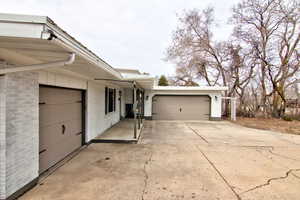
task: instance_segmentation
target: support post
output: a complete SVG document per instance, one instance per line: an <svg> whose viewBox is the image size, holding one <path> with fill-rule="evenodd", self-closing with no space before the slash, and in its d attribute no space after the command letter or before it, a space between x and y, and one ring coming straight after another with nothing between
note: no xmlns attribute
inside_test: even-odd
<svg viewBox="0 0 300 200"><path fill-rule="evenodd" d="M140 107L141 111L141 123L143 124L144 110L144 90L141 94L141 103Z"/></svg>
<svg viewBox="0 0 300 200"><path fill-rule="evenodd" d="M133 86L133 105L134 121L134 139L138 138L137 137L137 133L136 118L136 84L134 81Z"/></svg>
<svg viewBox="0 0 300 200"><path fill-rule="evenodd" d="M236 121L236 98L232 98L231 101L231 120Z"/></svg>
<svg viewBox="0 0 300 200"><path fill-rule="evenodd" d="M222 97L222 99L226 100L230 100L230 108L231 106L230 111L230 118L232 121L236 121L236 100L238 100L234 97Z"/></svg>
<svg viewBox="0 0 300 200"><path fill-rule="evenodd" d="M140 92L139 90L137 98L138 100L137 106L138 114L137 119L138 117L138 128L140 131L140 126L141 122L140 117L140 110L141 112L140 107L140 102L141 104L140 99L141 101L140 96Z"/></svg>
<svg viewBox="0 0 300 200"><path fill-rule="evenodd" d="M140 101L142 101L141 96L140 94L139 110L139 125L140 123L139 128L140 130L142 122L142 116L141 118L142 114L142 108L141 110L142 106L142 102Z"/></svg>

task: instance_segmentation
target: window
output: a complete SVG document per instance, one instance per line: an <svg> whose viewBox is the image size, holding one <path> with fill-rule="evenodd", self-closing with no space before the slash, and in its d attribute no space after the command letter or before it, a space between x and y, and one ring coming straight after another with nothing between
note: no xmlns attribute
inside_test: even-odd
<svg viewBox="0 0 300 200"><path fill-rule="evenodd" d="M105 114L112 112L114 112L116 109L116 89L112 89L112 88L105 87Z"/></svg>
<svg viewBox="0 0 300 200"><path fill-rule="evenodd" d="M109 113L108 112L108 106L107 108L108 102L108 89L109 88L105 87L105 114Z"/></svg>
<svg viewBox="0 0 300 200"><path fill-rule="evenodd" d="M113 89L113 111L116 111L116 89Z"/></svg>
<svg viewBox="0 0 300 200"><path fill-rule="evenodd" d="M108 95L109 100L108 105L108 112L113 112L114 111L113 108L113 104L114 100L113 95L113 89L109 89L109 95L108 93L109 97Z"/></svg>

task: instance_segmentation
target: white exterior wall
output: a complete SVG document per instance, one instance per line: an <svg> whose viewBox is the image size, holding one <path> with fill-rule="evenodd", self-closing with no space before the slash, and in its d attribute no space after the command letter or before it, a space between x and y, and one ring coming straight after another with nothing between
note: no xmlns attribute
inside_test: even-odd
<svg viewBox="0 0 300 200"><path fill-rule="evenodd" d="M120 116L119 112L120 108L119 100L119 90L122 90L123 97L121 99L122 104L121 109L122 116L126 115L125 114L125 102L127 98L127 91L124 90L115 85L104 81L98 82L93 81L89 81L68 75L55 73L56 72L39 71L39 84L47 85L52 86L63 87L73 89L81 89L86 90L86 131L86 142L88 142L96 137L115 124L120 120ZM116 106L116 111L112 113L105 114L105 105L104 107L105 99L105 86L117 89L116 97L117 101Z"/></svg>
<svg viewBox="0 0 300 200"><path fill-rule="evenodd" d="M145 112L145 117L151 117L152 115L152 98L156 95L209 95L211 98L211 113L210 117L215 118L220 118L222 113L221 114L222 101L221 96L222 96L220 91L202 91L204 92L196 91L156 91L146 90L145 95L145 97L147 97L148 96L148 100L146 100L147 98L145 98Z"/></svg>
<svg viewBox="0 0 300 200"><path fill-rule="evenodd" d="M85 80L69 75L60 74L52 72L39 71L39 84L61 87L86 90L86 142L88 142L104 132L107 129L118 122L120 118L119 109L120 111L119 98L119 92L120 88L115 85L110 84L104 81L100 82L90 81ZM105 99L105 86L117 89L116 97L117 101L116 106L116 111L112 113L105 114L105 105L104 107ZM125 95L122 99L122 116L124 116L125 110ZM123 96L125 93L121 88Z"/></svg>
<svg viewBox="0 0 300 200"><path fill-rule="evenodd" d="M101 83L97 83L90 81L89 83L88 81L87 98L87 106L86 125L87 129L86 134L86 142L87 142L93 139L104 132L105 130L109 128L120 120L120 116L119 111L120 107L118 99L119 97L119 88L116 86L109 84ZM115 88L117 89L117 93L116 97L117 97L116 111L114 112L109 113L105 115L105 88L106 86L111 88Z"/></svg>
<svg viewBox="0 0 300 200"><path fill-rule="evenodd" d="M0 160L0 199L5 199L30 182L38 177L38 169L39 155L38 142L39 137L38 110L38 100L39 96L38 91L38 77L36 72L23 72L21 73L13 73L0 77Z"/></svg>
<svg viewBox="0 0 300 200"><path fill-rule="evenodd" d="M52 72L43 71L39 71L39 84L48 85L53 86L70 88L79 89L87 89L87 82L86 80L75 77L69 75L65 75Z"/></svg>

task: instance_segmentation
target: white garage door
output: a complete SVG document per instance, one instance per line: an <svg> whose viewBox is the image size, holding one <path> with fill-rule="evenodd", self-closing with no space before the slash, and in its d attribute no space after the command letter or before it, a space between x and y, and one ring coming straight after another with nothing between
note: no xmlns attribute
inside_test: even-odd
<svg viewBox="0 0 300 200"><path fill-rule="evenodd" d="M207 96L154 96L153 99L152 112L152 116L154 120L208 120L210 111L210 98Z"/></svg>
<svg viewBox="0 0 300 200"><path fill-rule="evenodd" d="M39 145L40 155L39 170L40 174L61 160L82 145L82 91L66 89L45 87L41 86L39 91L40 97L40 102L39 111L40 117Z"/></svg>

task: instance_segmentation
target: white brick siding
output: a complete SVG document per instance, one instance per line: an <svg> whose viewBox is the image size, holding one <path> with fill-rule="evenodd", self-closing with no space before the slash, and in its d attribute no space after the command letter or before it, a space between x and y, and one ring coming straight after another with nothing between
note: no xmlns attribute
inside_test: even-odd
<svg viewBox="0 0 300 200"><path fill-rule="evenodd" d="M5 160L6 150L6 139L5 135L6 131L5 124L6 126L6 118L5 116L6 112L5 107L6 109L6 100L5 102L6 94L5 90L6 88L6 80L4 76L1 76L0 79L0 199L4 199L6 196L5 190L6 174L6 164Z"/></svg>
<svg viewBox="0 0 300 200"><path fill-rule="evenodd" d="M25 73L14 73L2 76L0 80L5 84L1 84L0 91L1 106L5 109L0 109L0 113L1 122L7 122L0 124L0 136L1 152L0 156L1 162L0 175L1 179L0 186L0 198L6 198L33 180L38 176L38 166L39 160L38 145L39 135L38 130L39 126L38 121L38 101L39 97L38 82L38 75L34 72L27 72ZM1 164L5 162L5 166ZM5 154L3 157L3 150Z"/></svg>

